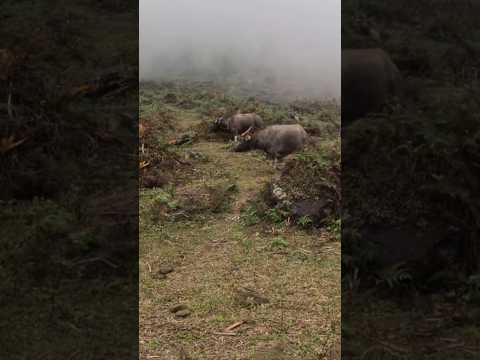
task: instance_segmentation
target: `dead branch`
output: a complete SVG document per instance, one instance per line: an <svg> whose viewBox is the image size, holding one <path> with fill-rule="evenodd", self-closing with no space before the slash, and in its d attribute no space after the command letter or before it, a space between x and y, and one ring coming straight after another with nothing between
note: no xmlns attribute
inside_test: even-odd
<svg viewBox="0 0 480 360"><path fill-rule="evenodd" d="M237 333L229 332L213 332L214 335L225 336L235 336L239 335Z"/></svg>
<svg viewBox="0 0 480 360"><path fill-rule="evenodd" d="M226 332L232 332L230 331L240 326L246 322L245 320L240 320L242 321L239 321L231 325L224 330Z"/></svg>

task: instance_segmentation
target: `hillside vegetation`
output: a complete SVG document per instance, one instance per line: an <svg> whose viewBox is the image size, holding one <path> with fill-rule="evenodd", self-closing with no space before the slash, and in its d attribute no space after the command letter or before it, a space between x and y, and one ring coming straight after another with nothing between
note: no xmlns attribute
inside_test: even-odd
<svg viewBox="0 0 480 360"><path fill-rule="evenodd" d="M247 97L214 83L178 81L165 83L142 83L140 91L140 122L145 125L144 152L141 156L140 231L141 236L140 333L142 359L160 355L165 359L176 359L187 354L193 358L236 359L340 359L340 275L339 210L339 108L334 102L298 101L287 103L282 101L261 99L252 93ZM209 124L218 116L237 112L256 112L269 124L301 122L317 139L303 151L286 159L281 170L276 170L263 152L234 153L229 135L209 132ZM305 217L294 218L288 205L273 198L273 189L279 189L290 199L328 199L327 212L321 219ZM231 330L224 330L235 323L241 324Z"/></svg>

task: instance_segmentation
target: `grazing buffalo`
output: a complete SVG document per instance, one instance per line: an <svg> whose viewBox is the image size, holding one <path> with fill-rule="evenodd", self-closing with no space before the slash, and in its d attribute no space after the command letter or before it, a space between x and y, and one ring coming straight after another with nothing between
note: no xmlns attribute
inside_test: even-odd
<svg viewBox="0 0 480 360"><path fill-rule="evenodd" d="M258 115L254 113L246 113L244 114L236 114L228 118L220 117L215 120L211 127L211 131L216 131L221 130L229 132L234 135L235 143L237 140L239 135L245 132L248 128L257 129L264 128L263 119Z"/></svg>
<svg viewBox="0 0 480 360"><path fill-rule="evenodd" d="M255 131L251 128L250 128L240 136L241 140L240 144L235 149L236 152L242 152L257 149L264 150L269 156L275 160L280 159L294 152L302 149L307 141L308 135L302 126L294 124L296 125L274 125Z"/></svg>
<svg viewBox="0 0 480 360"><path fill-rule="evenodd" d="M366 115L372 112L379 111L390 96L398 95L401 87L402 79L399 71L397 67L386 52L381 49L376 48L372 49L354 49L342 51L342 83L341 87L342 95L342 124L347 125L353 121Z"/></svg>

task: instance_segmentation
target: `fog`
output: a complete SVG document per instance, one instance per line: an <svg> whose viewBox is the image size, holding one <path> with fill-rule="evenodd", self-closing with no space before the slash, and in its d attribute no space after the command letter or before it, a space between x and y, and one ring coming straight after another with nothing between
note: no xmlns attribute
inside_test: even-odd
<svg viewBox="0 0 480 360"><path fill-rule="evenodd" d="M140 79L157 81L174 79L179 77L224 82L237 80L251 84L267 83L272 87L293 93L297 97L311 97L320 98L340 96L340 54L341 42L340 27L341 17L340 0L140 0Z"/></svg>

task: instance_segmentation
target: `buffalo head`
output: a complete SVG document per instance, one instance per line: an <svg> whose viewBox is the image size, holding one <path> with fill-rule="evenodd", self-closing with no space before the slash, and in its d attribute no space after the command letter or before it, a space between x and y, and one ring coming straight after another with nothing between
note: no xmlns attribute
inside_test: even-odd
<svg viewBox="0 0 480 360"><path fill-rule="evenodd" d="M239 136L239 144L235 147L234 152L239 152L248 151L253 149L255 145L255 141L254 137L255 129L251 126L243 133Z"/></svg>
<svg viewBox="0 0 480 360"><path fill-rule="evenodd" d="M226 130L226 120L223 116L218 118L213 122L211 123L209 127L209 131L213 132L224 131Z"/></svg>

